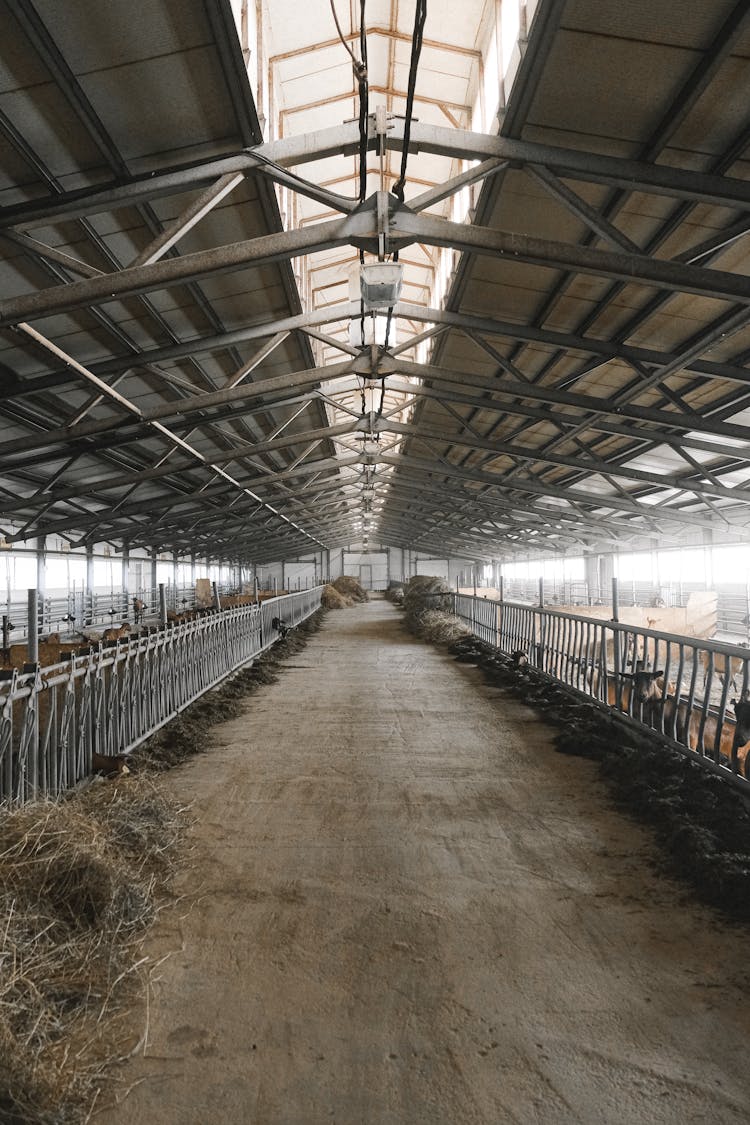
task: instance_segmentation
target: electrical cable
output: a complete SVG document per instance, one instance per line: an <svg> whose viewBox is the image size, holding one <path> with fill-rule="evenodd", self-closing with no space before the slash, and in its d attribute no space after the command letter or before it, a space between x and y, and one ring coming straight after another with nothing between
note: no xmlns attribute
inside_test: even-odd
<svg viewBox="0 0 750 1125"><path fill-rule="evenodd" d="M379 406L377 412L377 416L378 418L382 416L384 406L385 390L385 377L381 379L380 398Z"/></svg>
<svg viewBox="0 0 750 1125"><path fill-rule="evenodd" d="M359 106L359 189L358 196L360 203L366 198L367 180L367 156L369 105L369 88L367 67L366 0L360 0L360 49L361 59L359 72L355 64L355 74L358 84ZM366 312L363 297L360 302L360 346L365 347L365 326ZM360 250L360 266L365 264L364 250Z"/></svg>
<svg viewBox="0 0 750 1125"><path fill-rule="evenodd" d="M361 202L366 198L367 176L367 154L368 132L369 102L368 63L366 25L366 0L360 0L360 38L361 72L357 74L355 65L355 72L358 81L359 101L359 129L360 137L359 160L359 198Z"/></svg>
<svg viewBox="0 0 750 1125"><path fill-rule="evenodd" d="M352 51L344 35L339 22L335 6L334 0L330 0L330 5L338 35L343 45L351 57L353 66L356 74L357 68L361 65Z"/></svg>
<svg viewBox="0 0 750 1125"><path fill-rule="evenodd" d="M411 48L404 127L404 137L399 178L391 188L392 194L402 203L404 202L407 164L409 152L410 134L413 112L414 98L418 68L423 42L423 36L427 13L427 0L416 0L415 9L415 17ZM388 349L390 332L393 315L393 306L390 306L387 316L384 349ZM394 264L400 259L397 249L393 255Z"/></svg>
<svg viewBox="0 0 750 1125"><path fill-rule="evenodd" d="M390 190L403 204L406 174L415 89L419 60L422 48L424 27L427 14L427 0L416 0L414 29L412 40L404 128L404 137L400 173L399 178Z"/></svg>

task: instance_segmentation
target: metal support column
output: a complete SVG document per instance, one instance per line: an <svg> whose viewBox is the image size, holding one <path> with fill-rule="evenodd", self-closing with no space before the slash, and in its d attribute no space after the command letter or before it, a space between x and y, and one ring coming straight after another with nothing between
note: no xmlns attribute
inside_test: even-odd
<svg viewBox="0 0 750 1125"><path fill-rule="evenodd" d="M46 568L46 541L45 537L39 537L36 542L36 568L37 572L36 583L36 587L38 596L39 608L41 615L41 626L44 631L51 631L51 622L45 619Z"/></svg>
<svg viewBox="0 0 750 1125"><path fill-rule="evenodd" d="M39 658L38 647L38 639L39 635L38 624L38 591L35 589L28 589L28 636L27 647L28 659L30 663L37 663Z"/></svg>
<svg viewBox="0 0 750 1125"><path fill-rule="evenodd" d="M130 555L129 546L124 545L121 558L121 583L124 605L127 609L129 602L130 559Z"/></svg>
<svg viewBox="0 0 750 1125"><path fill-rule="evenodd" d="M27 704L27 711L31 724L27 751L26 786L22 795L33 800L39 793L39 732L38 689L40 685L40 678L38 674L38 593L36 589L28 589L28 637L27 648L29 665L34 665L37 672L32 690L34 694Z"/></svg>

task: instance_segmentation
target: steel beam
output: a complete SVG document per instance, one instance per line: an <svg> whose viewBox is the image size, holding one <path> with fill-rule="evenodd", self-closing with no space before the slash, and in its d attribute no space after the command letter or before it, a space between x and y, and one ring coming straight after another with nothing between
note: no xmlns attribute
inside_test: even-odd
<svg viewBox="0 0 750 1125"><path fill-rule="evenodd" d="M630 192L641 191L736 209L750 209L750 182L728 177L516 139L412 122L410 138L410 149L465 160L508 162L517 168L529 164L544 166L562 177L616 186ZM53 225L64 220L131 205L209 185L223 175L264 170L271 179L283 169L305 165L334 156L357 154L360 134L356 122L282 139L202 164L184 166L96 188L64 194L56 198L17 205L0 211L0 227L14 226L23 229L37 225ZM386 148L401 152L404 138L404 120L393 118L389 119ZM369 149L374 150L378 142L373 116L370 120ZM325 201L336 207L335 193L329 193ZM351 202L340 196L338 203ZM297 181L296 191L305 185Z"/></svg>
<svg viewBox="0 0 750 1125"><path fill-rule="evenodd" d="M617 462L609 462L591 455L575 457L545 452L544 448L535 448L495 439L487 439L458 432L449 433L430 427L421 421L418 425L401 423L394 420L384 420L377 425L377 431L415 437L447 445L488 452L495 456L507 456L517 461L527 462L532 461L539 465L571 468L587 475L609 475L640 484L652 485L660 489L672 488L686 492L698 498L709 497L726 500L736 503L750 503L750 489L726 487L714 484L698 484L671 476L665 476L627 467Z"/></svg>
<svg viewBox="0 0 750 1125"><path fill-rule="evenodd" d="M446 384L488 392L501 398L535 399L547 403L556 403L594 414L609 415L647 422L666 429L680 432L693 430L748 442L750 438L750 426L729 422L719 423L697 414L684 414L629 404L608 405L607 400L593 396L558 390L546 385L514 381L504 378L468 376L463 372L441 367L401 360L389 361L386 357L380 365L380 374L407 375L438 385ZM586 417L575 421L586 423Z"/></svg>
<svg viewBox="0 0 750 1125"><path fill-rule="evenodd" d="M578 244L570 244L451 221L437 217L400 210L391 218L391 241L399 247L414 242L451 248L471 253L539 266L552 270L567 270L729 301L750 304L750 278L744 275L637 255L597 249Z"/></svg>
<svg viewBox="0 0 750 1125"><path fill-rule="evenodd" d="M703 376L726 379L742 384L750 384L750 371L740 365L706 360L695 357L679 357L675 354L598 339L580 334L561 332L400 302L394 308L394 315L403 319L503 337L515 342L535 343L627 362L666 367L681 358L681 370L691 371ZM274 332L289 331L356 318L360 311L359 302L347 302L319 310L248 327L244 329L201 337L159 348L145 350L139 355L118 357L90 364L90 371L101 377L139 367L225 349L268 337ZM0 391L0 399L28 395L68 384L72 377L68 370L34 376ZM411 344L407 340L393 354L406 352Z"/></svg>
<svg viewBox="0 0 750 1125"><path fill-rule="evenodd" d="M101 277L75 282L0 302L0 326L9 326L17 323L145 292L248 267L281 261L331 247L344 245L364 236L372 226L372 221L366 213L285 232L278 232L245 241L139 266L132 267Z"/></svg>
<svg viewBox="0 0 750 1125"><path fill-rule="evenodd" d="M139 410L137 418L110 417L80 424L74 427L64 427L4 443L0 447L0 457L7 457L16 452L26 452L34 449L55 447L98 434L120 433L134 426L144 426L148 423L200 413L221 406L235 406L245 402L281 392L293 392L303 388L316 386L325 379L335 379L352 371L354 366L352 362L347 361L330 367L309 369L250 383L245 383L177 400L146 410Z"/></svg>
<svg viewBox="0 0 750 1125"><path fill-rule="evenodd" d="M542 497L556 497L589 509L611 509L647 520L688 525L707 528L715 527L715 521L710 518L665 507L656 508L615 496L604 496L570 488L560 488L524 478L513 478L510 491L530 494ZM402 453L397 456L385 455L378 458L379 463L396 467L400 464L411 470L431 474L433 478L443 475L503 488L503 475L483 472L476 470L460 470L451 465L418 459ZM724 511L726 518L739 514L740 520L732 520L735 526L744 527L750 520L750 514L741 506L739 513Z"/></svg>

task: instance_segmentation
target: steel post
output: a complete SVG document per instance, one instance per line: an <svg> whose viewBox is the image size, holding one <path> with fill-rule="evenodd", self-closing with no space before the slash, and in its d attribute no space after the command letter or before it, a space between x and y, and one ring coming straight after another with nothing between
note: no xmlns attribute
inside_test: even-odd
<svg viewBox="0 0 750 1125"><path fill-rule="evenodd" d="M29 663L37 663L39 658L38 645L39 630L38 613L38 591L35 589L28 589L28 630L27 651Z"/></svg>

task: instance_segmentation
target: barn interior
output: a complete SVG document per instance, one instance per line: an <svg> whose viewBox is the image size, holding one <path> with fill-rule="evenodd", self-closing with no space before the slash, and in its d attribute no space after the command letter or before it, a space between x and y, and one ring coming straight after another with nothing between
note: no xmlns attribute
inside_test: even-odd
<svg viewBox="0 0 750 1125"><path fill-rule="evenodd" d="M750 1090L741 1062L748 978L706 968L734 963L733 936L713 910L750 918L750 392L750 11L745 0L359 0L106 0L0 0L0 580L4 581L0 670L0 800L6 812L77 791L104 757L120 766L232 681L285 649L291 670L219 730L217 752L174 772L177 798L198 808L200 863L223 872L154 993L161 1011L138 1045L133 1093L102 1112L104 1122L498 1122L747 1121ZM726 795L733 869L718 876L703 838L700 906L638 866L652 844L607 804L585 760L557 756L542 715L565 710L555 692L618 732L659 744L656 788L673 793L666 760L686 769ZM312 633L322 605L343 603L360 599ZM164 952L182 923L170 922L153 939ZM549 946L553 965L536 992L532 983ZM401 630L403 598L419 637ZM258 968L229 1003L248 962ZM654 939L645 944L627 901Z"/></svg>

